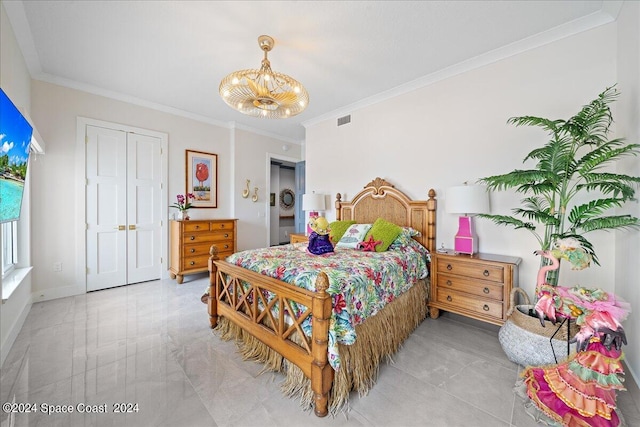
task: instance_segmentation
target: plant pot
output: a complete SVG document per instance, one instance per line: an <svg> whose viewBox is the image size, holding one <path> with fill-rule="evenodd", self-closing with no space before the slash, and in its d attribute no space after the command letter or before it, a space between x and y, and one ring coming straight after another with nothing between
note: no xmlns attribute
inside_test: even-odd
<svg viewBox="0 0 640 427"><path fill-rule="evenodd" d="M554 325L546 319L544 328L535 314L534 308L525 292L519 288L514 288L511 293L507 321L500 329L498 335L500 343L509 360L523 366L537 366L555 364L566 359L568 355L568 349L575 352L575 344L569 344L568 340L574 336L577 331L576 325L569 320L564 324L558 323ZM515 296L518 292L523 297L525 304L515 305Z"/></svg>
<svg viewBox="0 0 640 427"><path fill-rule="evenodd" d="M178 214L178 219L181 220L188 220L190 219L188 214L188 210L180 210Z"/></svg>

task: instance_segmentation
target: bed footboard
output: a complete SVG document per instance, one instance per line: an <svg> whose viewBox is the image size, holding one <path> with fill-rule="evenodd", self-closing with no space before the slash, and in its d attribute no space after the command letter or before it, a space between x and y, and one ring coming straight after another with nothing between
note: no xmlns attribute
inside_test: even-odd
<svg viewBox="0 0 640 427"><path fill-rule="evenodd" d="M212 253L209 263L210 280L208 304L208 310L212 329L217 325L219 316L225 317L294 364L310 379L315 401L315 414L320 417L326 416L328 412L328 396L333 382L334 372L328 362L328 344L329 324L332 308L330 295L326 292L329 285L328 278L324 272L320 273L316 281L316 292L309 291L217 259L216 253ZM310 339L303 333L302 324L310 315L312 319L312 335ZM295 304L299 307L303 307L302 313L298 315L291 304Z"/></svg>

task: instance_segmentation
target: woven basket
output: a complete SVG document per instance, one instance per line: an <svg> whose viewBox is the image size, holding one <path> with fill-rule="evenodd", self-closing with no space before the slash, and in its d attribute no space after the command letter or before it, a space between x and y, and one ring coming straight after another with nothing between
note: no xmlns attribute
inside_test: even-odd
<svg viewBox="0 0 640 427"><path fill-rule="evenodd" d="M519 288L513 288L510 296L510 304L507 313L507 320L499 330L499 341L508 359L523 366L537 366L554 364L567 359L567 333L572 337L577 332L575 324L569 321L570 332L565 324L558 330L559 324L554 325L549 321L545 321L544 328L537 317L529 314L534 308L526 292ZM516 294L520 294L526 304L515 305ZM575 343L569 347L573 352L575 349ZM555 333L554 339L550 337Z"/></svg>

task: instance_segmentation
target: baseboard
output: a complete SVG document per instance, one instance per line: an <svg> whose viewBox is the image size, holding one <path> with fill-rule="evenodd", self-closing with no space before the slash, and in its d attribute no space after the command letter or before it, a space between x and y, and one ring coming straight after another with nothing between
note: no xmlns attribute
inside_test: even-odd
<svg viewBox="0 0 640 427"><path fill-rule="evenodd" d="M73 296L81 295L86 293L86 288L83 286L73 285L67 286L47 289L35 291L32 292L32 302L41 302L61 298Z"/></svg>

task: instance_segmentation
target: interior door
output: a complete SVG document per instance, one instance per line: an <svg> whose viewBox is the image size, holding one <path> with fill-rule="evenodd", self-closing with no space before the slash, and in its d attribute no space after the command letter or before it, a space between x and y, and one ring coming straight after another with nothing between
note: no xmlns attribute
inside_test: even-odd
<svg viewBox="0 0 640 427"><path fill-rule="evenodd" d="M161 163L160 159L161 147L159 138L139 134L127 133L127 208L127 283L136 283L160 278L161 264L161 191Z"/></svg>
<svg viewBox="0 0 640 427"><path fill-rule="evenodd" d="M87 225L87 291L91 291L156 279L161 277L161 164L161 143L160 138L89 125L86 129Z"/></svg>

